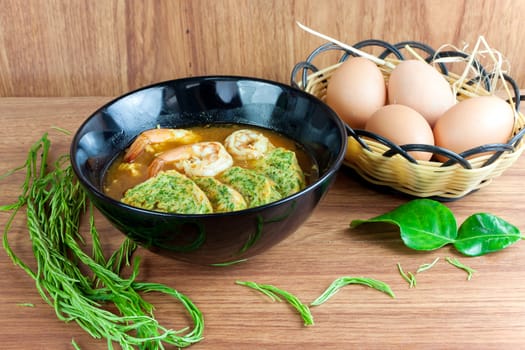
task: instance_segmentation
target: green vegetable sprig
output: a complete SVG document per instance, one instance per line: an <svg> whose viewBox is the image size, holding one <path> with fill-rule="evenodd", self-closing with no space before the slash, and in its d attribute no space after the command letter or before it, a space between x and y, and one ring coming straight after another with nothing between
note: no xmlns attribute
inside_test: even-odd
<svg viewBox="0 0 525 350"><path fill-rule="evenodd" d="M453 258L447 257L445 260L450 264L460 269L464 270L467 274L467 280L471 280L473 275L476 271L475 270L459 261L457 258Z"/></svg>
<svg viewBox="0 0 525 350"><path fill-rule="evenodd" d="M433 262L429 263L425 263L419 266L417 270L416 269L416 273L420 273L426 271L430 269L436 265L440 258L438 256Z"/></svg>
<svg viewBox="0 0 525 350"><path fill-rule="evenodd" d="M523 238L517 227L496 216L486 213L477 213L468 217L458 229L456 220L450 209L440 202L428 199L415 199L400 206L389 212L367 220L354 220L350 223L350 227L354 228L365 223L380 222L393 224L399 227L402 240L407 247L417 250L434 250L451 243L460 253L469 256L478 256L501 250Z"/></svg>
<svg viewBox="0 0 525 350"><path fill-rule="evenodd" d="M395 298L395 295L389 285L384 282L374 279L365 277L361 277L343 276L345 277L340 277L333 281L329 287L316 299L309 305L314 306L321 305L329 299L335 294L342 288L348 285L354 284L358 284L367 286L371 288L375 289L388 295L392 298Z"/></svg>
<svg viewBox="0 0 525 350"><path fill-rule="evenodd" d="M409 288L415 288L417 284L417 280L415 276L412 272L405 272L400 263L397 263L397 265L398 271L402 278L409 284Z"/></svg>
<svg viewBox="0 0 525 350"><path fill-rule="evenodd" d="M405 272L400 263L397 263L398 272L405 281L409 284L409 288L416 288L417 282L416 275L430 269L436 265L440 258L438 256L434 261L430 263L426 263L419 266L415 273ZM445 260L447 262L451 265L466 272L467 274L467 280L472 280L473 275L476 271L470 267L466 265L461 262L456 258L446 257Z"/></svg>
<svg viewBox="0 0 525 350"><path fill-rule="evenodd" d="M266 295L273 301L282 301L281 297L283 298L298 311L300 315L304 322L304 326L314 325L314 320L309 307L298 299L296 296L286 291L276 287L272 285L264 284L259 284L255 282L247 281L236 281L237 284L249 287L258 291Z"/></svg>
<svg viewBox="0 0 525 350"><path fill-rule="evenodd" d="M289 292L268 284L261 284L249 281L236 281L236 284L243 285L254 289L268 296L273 301L282 301L281 297L294 307L298 311L304 322L305 326L313 325L314 322L311 310L308 305L300 301L299 298ZM336 279L331 284L317 299L310 303L310 306L317 306L323 304L334 295L342 288L348 285L355 284L364 285L377 290L386 294L395 299L395 295L389 285L381 281L372 278L362 277L344 276Z"/></svg>
<svg viewBox="0 0 525 350"><path fill-rule="evenodd" d="M65 322L74 321L94 338L105 338L109 350L115 342L123 349L164 349L164 344L186 347L201 340L204 324L202 314L188 297L162 284L137 282L136 278L139 272L139 258L135 259L130 278L120 276L122 266L131 264L129 260L137 246L127 239L107 260L104 256L90 205L90 230L93 248L90 255L83 251L84 238L80 232L80 221L88 206L85 193L76 180L67 155L59 157L52 168L48 170L48 157L51 144L46 134L31 147L25 165L12 171L25 170L26 175L18 201L12 204L1 206L0 211L12 211L3 232L3 246L12 261L34 279L38 291L45 302L54 307L57 317ZM161 326L153 316L153 306L143 299L142 293L159 292L173 297L183 304L193 321L193 329L172 330ZM9 244L8 235L14 218L25 207L27 226L37 266L34 270L17 256ZM90 273L85 273L81 266L88 269ZM72 345L78 350L78 346L73 340ZM109 311L116 308L117 312Z"/></svg>

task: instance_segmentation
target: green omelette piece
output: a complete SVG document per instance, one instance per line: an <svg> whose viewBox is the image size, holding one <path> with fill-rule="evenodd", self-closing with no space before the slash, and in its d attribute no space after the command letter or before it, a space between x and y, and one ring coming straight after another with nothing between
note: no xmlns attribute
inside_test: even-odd
<svg viewBox="0 0 525 350"><path fill-rule="evenodd" d="M246 209L248 206L243 196L236 190L212 177L196 177L192 179L206 195L211 202L214 212L228 212Z"/></svg>
<svg viewBox="0 0 525 350"><path fill-rule="evenodd" d="M278 190L284 198L301 190L306 186L304 174L299 165L295 152L279 147L269 152L265 157L258 160L256 167L257 170L274 181L276 183Z"/></svg>
<svg viewBox="0 0 525 350"><path fill-rule="evenodd" d="M186 214L203 214L213 212L212 205L204 192L190 179L184 175L174 170L167 170L135 186L127 191L122 199L124 203L141 208L151 210L163 212Z"/></svg>
<svg viewBox="0 0 525 350"><path fill-rule="evenodd" d="M249 207L254 207L266 204L278 200L282 198L275 183L267 177L253 170L244 168L237 166L233 166L219 175L219 180L224 183L232 187L240 193L244 197L247 202Z"/></svg>

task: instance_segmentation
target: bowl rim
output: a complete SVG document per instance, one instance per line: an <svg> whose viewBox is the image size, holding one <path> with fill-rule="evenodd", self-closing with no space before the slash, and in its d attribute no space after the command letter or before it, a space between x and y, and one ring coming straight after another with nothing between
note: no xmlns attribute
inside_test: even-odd
<svg viewBox="0 0 525 350"><path fill-rule="evenodd" d="M267 208L277 207L287 202L292 201L308 192L313 191L336 173L343 163L348 141L347 128L337 115L334 110L316 96L308 93L296 87L279 82L267 79L240 75L200 75L196 76L186 77L165 80L140 87L113 98L96 109L79 125L73 136L70 147L70 161L74 172L78 181L90 190L86 192L95 196L104 201L132 212L163 218L199 218L236 216L240 213L247 214L260 211ZM279 87L284 90L291 91L317 103L328 111L328 115L338 127L342 143L339 152L326 172L321 176L301 190L291 195L263 205L235 211L214 213L198 214L191 214L169 213L145 209L129 205L108 196L101 191L90 181L83 176L74 157L78 148L79 140L81 132L84 128L96 115L116 102L135 93L153 88L167 85L174 82L203 81L207 80L212 81L222 80L229 81L248 81L262 83Z"/></svg>

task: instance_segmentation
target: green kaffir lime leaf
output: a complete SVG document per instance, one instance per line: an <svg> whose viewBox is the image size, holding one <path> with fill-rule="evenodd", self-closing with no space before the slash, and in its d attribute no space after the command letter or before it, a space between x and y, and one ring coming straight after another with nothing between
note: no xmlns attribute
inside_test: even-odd
<svg viewBox="0 0 525 350"><path fill-rule="evenodd" d="M455 242L457 234L457 225L455 217L449 208L439 202L428 199L417 199L406 203L385 214L366 220L353 220L350 225L353 228L365 223L378 222L390 223L399 226L401 237L406 246L416 250L432 250L437 249L447 244Z"/></svg>
<svg viewBox="0 0 525 350"><path fill-rule="evenodd" d="M482 213L477 213L467 218L462 224L459 229L457 238L454 245L457 250L465 255L472 256L477 256L501 250L510 245L522 239L520 231L517 227L498 217L490 214Z"/></svg>

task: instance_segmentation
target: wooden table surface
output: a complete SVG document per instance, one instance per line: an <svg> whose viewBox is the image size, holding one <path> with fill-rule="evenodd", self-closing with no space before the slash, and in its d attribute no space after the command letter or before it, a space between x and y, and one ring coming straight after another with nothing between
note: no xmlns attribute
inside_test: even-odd
<svg viewBox="0 0 525 350"><path fill-rule="evenodd" d="M349 229L350 220L375 216L406 202L407 197L379 192L364 185L348 171L342 168L335 184L307 222L289 238L265 253L246 262L228 267L196 266L157 256L143 249L136 251L143 258L139 280L164 283L188 295L203 312L205 319L204 340L191 348L196 349L402 349L510 349L525 348L525 244L520 242L500 252L474 258L463 257L449 247L430 252L417 252L404 247L395 229ZM0 254L0 340L2 349L71 349L72 338L84 349L107 349L105 341L92 338L74 323L65 324L57 319L52 308L42 301L31 278L11 262L3 249ZM51 136L53 155L67 153L71 138L53 130L55 126L74 131L91 112L111 98L105 97L77 98L0 98L0 174L24 163L28 147L46 132ZM521 159L487 187L458 201L447 203L460 222L474 212L487 212L500 216L524 230L523 176L525 169L525 159ZM296 311L285 303L274 302L258 292L235 284L235 280L247 280L274 285L292 293L305 302L311 302L335 279L342 276L363 276L381 280L389 284L397 296L393 299L372 289L356 285L346 287L323 305L311 309L316 325L305 327ZM177 330L191 324L180 304L159 295L152 295L147 298L158 307L156 313L160 322ZM9 236L13 248L22 259L32 262L32 251L22 215L14 223ZM20 192L22 174L17 174L0 181L1 204L13 203ZM110 251L118 246L124 237L97 214L97 224L105 247ZM414 271L422 264L431 262L437 257L442 258L432 269L417 275L417 287L412 289L400 276L395 264L399 263L408 271ZM445 257L455 257L476 270L471 280L467 280L467 274L445 262ZM0 223L3 227L9 215L0 212Z"/></svg>

